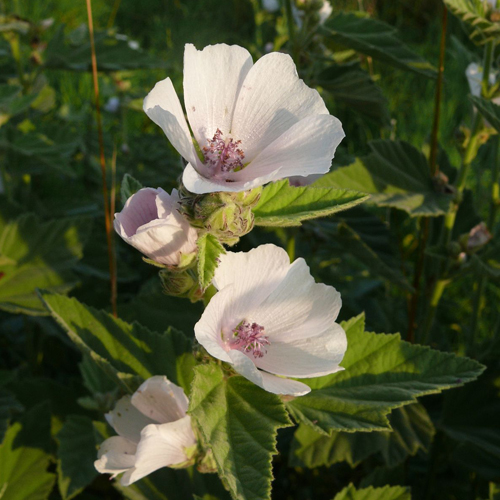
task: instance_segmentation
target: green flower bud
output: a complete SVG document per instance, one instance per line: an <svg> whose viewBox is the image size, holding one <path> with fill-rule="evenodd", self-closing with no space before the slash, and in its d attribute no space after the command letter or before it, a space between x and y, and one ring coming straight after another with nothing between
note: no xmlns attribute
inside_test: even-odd
<svg viewBox="0 0 500 500"><path fill-rule="evenodd" d="M233 245L244 235L251 231L254 225L254 217L252 209L260 199L262 188L260 187L249 191L233 193L219 192L193 196L189 195L183 199L183 207L184 213L194 227L202 228L215 236L224 244Z"/></svg>
<svg viewBox="0 0 500 500"><path fill-rule="evenodd" d="M191 268L182 271L167 269L160 270L159 274L163 287L164 291L167 295L185 298L189 298L193 302L200 300L203 296L203 294L199 287L198 280L195 271Z"/></svg>

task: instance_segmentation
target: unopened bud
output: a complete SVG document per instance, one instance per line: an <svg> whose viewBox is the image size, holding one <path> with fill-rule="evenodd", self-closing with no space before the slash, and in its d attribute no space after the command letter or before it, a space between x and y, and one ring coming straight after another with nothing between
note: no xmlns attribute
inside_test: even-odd
<svg viewBox="0 0 500 500"><path fill-rule="evenodd" d="M197 276L191 268L180 272L169 269L162 269L159 274L163 287L164 292L168 295L177 297L188 298L193 302L200 300L203 296L203 294L199 287Z"/></svg>

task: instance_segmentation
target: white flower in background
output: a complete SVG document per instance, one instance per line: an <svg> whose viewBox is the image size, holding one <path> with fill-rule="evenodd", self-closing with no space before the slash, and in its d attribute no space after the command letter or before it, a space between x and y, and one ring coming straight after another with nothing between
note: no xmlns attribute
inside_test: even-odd
<svg viewBox="0 0 500 500"><path fill-rule="evenodd" d="M333 11L333 8L331 4L328 0L324 0L321 7L317 12L319 17L318 24L323 25L325 21L329 18ZM298 9L293 2L292 7L292 14L295 22L298 28L302 30L303 24L304 11ZM300 3L304 4L308 2L303 0Z"/></svg>
<svg viewBox="0 0 500 500"><path fill-rule="evenodd" d="M272 13L277 11L280 9L280 5L279 0L262 0L262 5L265 10Z"/></svg>
<svg viewBox="0 0 500 500"><path fill-rule="evenodd" d="M325 0L322 6L318 12L319 16L319 24L322 25L331 15L333 11L333 8L330 2Z"/></svg>
<svg viewBox="0 0 500 500"><path fill-rule="evenodd" d="M161 127L174 147L189 162L184 171L183 182L188 191L200 194L221 191L239 192L294 175L322 174L328 172L337 147L345 135L339 120L330 115L318 92L310 88L298 77L294 63L288 55L276 52L265 55L254 64L248 51L242 47L222 44L205 47L201 52L189 43L185 48L184 61L184 99L188 120L196 141L205 159L201 161L196 151L182 107L169 78L159 82L144 100L144 110L153 121Z"/></svg>
<svg viewBox="0 0 500 500"><path fill-rule="evenodd" d="M94 464L99 473L109 473L114 477L123 472L120 483L126 486L163 467L184 465L190 463L190 455L197 442L191 426L191 418L186 415L188 400L182 388L171 382L165 376L155 376L144 382L132 396L125 396L118 401L114 410L106 415L106 419L118 434L106 440L102 443L98 453L98 459Z"/></svg>
<svg viewBox="0 0 500 500"><path fill-rule="evenodd" d="M178 192L174 189L170 195L160 188L156 189L150 188L143 188L130 197L120 213L115 214L114 228L124 241L133 246L149 258L161 264L175 266L180 265L182 256L196 252L197 232L178 210L179 199Z"/></svg>
<svg viewBox="0 0 500 500"><path fill-rule="evenodd" d="M111 113L115 113L119 110L120 106L120 100L118 97L114 96L110 98L109 98L104 107L106 111Z"/></svg>
<svg viewBox="0 0 500 500"><path fill-rule="evenodd" d="M471 95L478 97L482 94L481 93L483 74L483 68L476 63L472 63L467 66L466 72L466 76L469 84ZM489 81L490 85L496 84L497 73L491 72L489 76Z"/></svg>
<svg viewBox="0 0 500 500"><path fill-rule="evenodd" d="M488 2L492 7L492 8L496 8L497 2L497 0L487 0Z"/></svg>
<svg viewBox="0 0 500 500"><path fill-rule="evenodd" d="M341 326L335 322L341 307L341 296L333 287L315 283L304 260L300 258L291 264L286 251L274 245L263 245L246 253L228 253L220 256L220 263L216 271L213 283L218 290L207 306L200 320L195 326L195 335L200 344L213 356L232 365L237 372L264 389L272 393L299 396L309 392L310 388L303 383L283 377L307 378L323 376L343 369L339 366L347 347L346 335Z"/></svg>

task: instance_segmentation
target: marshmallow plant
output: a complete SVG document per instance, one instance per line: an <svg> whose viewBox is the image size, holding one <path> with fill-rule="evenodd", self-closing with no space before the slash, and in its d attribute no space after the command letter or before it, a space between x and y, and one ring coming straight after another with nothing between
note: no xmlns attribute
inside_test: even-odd
<svg viewBox="0 0 500 500"><path fill-rule="evenodd" d="M123 473L120 480L122 485L127 486L163 467L186 467L193 464L197 441L191 426L191 419L186 413L188 406L188 400L182 388L171 382L165 376L155 376L145 381L133 395L121 398L111 412L105 418L118 435L107 439L101 444L98 454L98 458L94 465L99 472L110 474L114 477Z"/></svg>
<svg viewBox="0 0 500 500"><path fill-rule="evenodd" d="M277 180L299 175L323 174L329 171L336 149L345 135L339 120L330 114L318 92L310 88L298 77L295 65L290 56L280 53L266 54L254 64L248 51L242 47L219 44L199 50L187 43L184 55L184 100L189 126L170 78L158 82L144 101L144 110L151 119L162 128L170 142L188 163L182 177L184 185L190 192L200 194L223 191L234 192L245 191Z"/></svg>

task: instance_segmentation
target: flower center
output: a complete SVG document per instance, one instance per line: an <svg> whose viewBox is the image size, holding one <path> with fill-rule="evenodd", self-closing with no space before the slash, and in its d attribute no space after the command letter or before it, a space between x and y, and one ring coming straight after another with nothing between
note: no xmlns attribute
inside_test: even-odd
<svg viewBox="0 0 500 500"><path fill-rule="evenodd" d="M256 323L250 323L244 319L232 332L232 337L230 341L231 346L240 350L246 353L251 353L256 358L262 358L267 352L265 346L271 345L268 339L269 338L265 335L264 328Z"/></svg>
<svg viewBox="0 0 500 500"><path fill-rule="evenodd" d="M235 141L233 138L223 139L221 130L217 129L213 139L207 141L209 145L202 148L207 166L211 169L213 175L228 174L236 169L240 169L244 167L242 160L243 160L245 156L242 150L239 148L241 141Z"/></svg>

